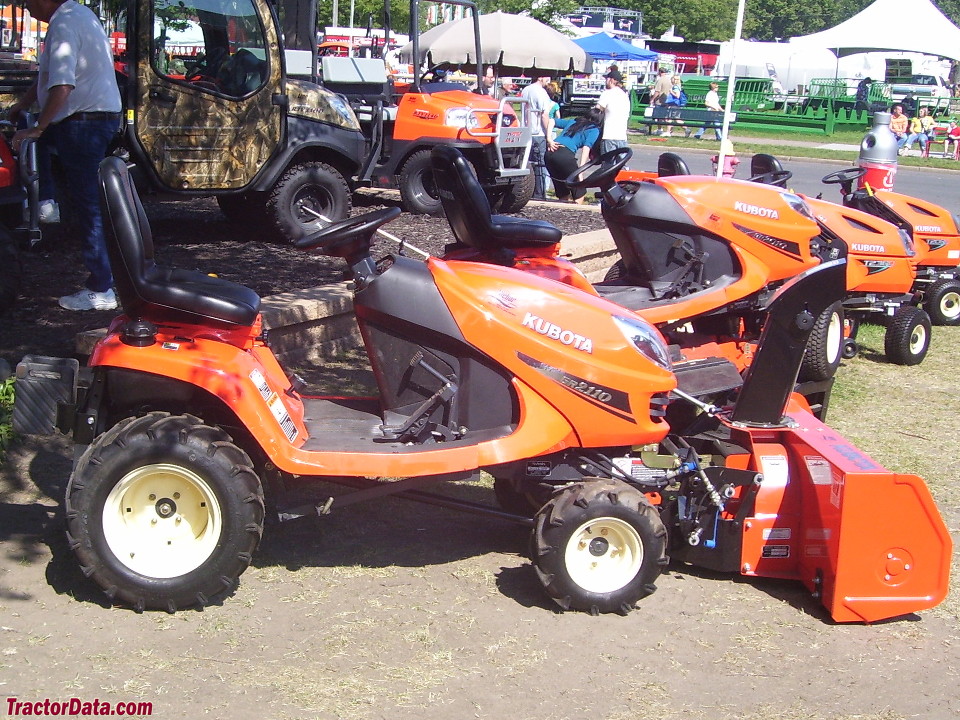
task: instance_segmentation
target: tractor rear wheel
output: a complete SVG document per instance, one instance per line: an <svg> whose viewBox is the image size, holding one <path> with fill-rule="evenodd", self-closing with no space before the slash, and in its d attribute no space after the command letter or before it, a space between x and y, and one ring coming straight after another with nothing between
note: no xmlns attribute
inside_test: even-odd
<svg viewBox="0 0 960 720"><path fill-rule="evenodd" d="M933 325L952 326L960 324L960 281L949 278L945 278L933 283L927 292L924 305Z"/></svg>
<svg viewBox="0 0 960 720"><path fill-rule="evenodd" d="M607 271L603 280L604 283L623 280L627 276L627 271L624 263L622 259L615 262Z"/></svg>
<svg viewBox="0 0 960 720"><path fill-rule="evenodd" d="M399 175L400 191L404 209L414 214L422 214L438 216L443 215L443 210L433 173L431 162L431 150L425 149L413 153L403 165Z"/></svg>
<svg viewBox="0 0 960 720"><path fill-rule="evenodd" d="M629 612L639 600L655 591L654 582L667 562L665 554L667 532L656 510L639 490L617 480L596 479L571 485L556 494L536 515L531 547L538 576L546 591L562 608L585 610L595 614L602 612Z"/></svg>
<svg viewBox="0 0 960 720"><path fill-rule="evenodd" d="M929 348L931 337L931 321L926 312L920 308L913 306L906 306L900 308L890 320L885 333L885 355L890 362L900 365L916 365L922 362Z"/></svg>
<svg viewBox="0 0 960 720"><path fill-rule="evenodd" d="M292 167L280 178L267 198L265 210L281 240L293 242L330 223L345 219L350 215L352 204L350 190L342 175L333 166L320 162L306 162Z"/></svg>
<svg viewBox="0 0 960 720"><path fill-rule="evenodd" d="M811 332L799 373L799 379L803 381L815 381L826 380L834 376L839 367L843 351L844 331L843 304L838 301L824 310L817 319Z"/></svg>
<svg viewBox="0 0 960 720"><path fill-rule="evenodd" d="M221 429L205 425L197 417L154 412L141 417L125 419L95 440L81 457L68 486L66 500L68 540L78 558L85 575L93 578L112 600L132 605L136 610L163 609L171 612L187 606L203 605L235 588L240 574L246 569L263 533L264 501L261 484L249 458Z"/></svg>

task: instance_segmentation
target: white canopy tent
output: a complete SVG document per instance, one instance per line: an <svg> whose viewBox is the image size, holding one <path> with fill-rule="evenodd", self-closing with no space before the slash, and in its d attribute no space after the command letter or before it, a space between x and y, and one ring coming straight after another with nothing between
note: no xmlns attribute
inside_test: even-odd
<svg viewBox="0 0 960 720"><path fill-rule="evenodd" d="M930 0L912 0L906 4L900 0L877 0L856 15L834 27L814 34L790 38L790 44L829 49L839 57L879 50L913 52L960 60L960 30L936 8Z"/></svg>

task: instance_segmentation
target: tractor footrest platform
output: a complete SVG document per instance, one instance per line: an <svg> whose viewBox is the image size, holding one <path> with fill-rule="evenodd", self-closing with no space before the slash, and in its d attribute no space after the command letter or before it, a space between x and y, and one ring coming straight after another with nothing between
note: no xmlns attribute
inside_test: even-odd
<svg viewBox="0 0 960 720"><path fill-rule="evenodd" d="M72 358L57 358L27 355L16 367L16 395L12 418L12 424L15 431L25 435L51 435L57 430L57 420L59 408L65 405L72 405L76 402L79 362Z"/></svg>

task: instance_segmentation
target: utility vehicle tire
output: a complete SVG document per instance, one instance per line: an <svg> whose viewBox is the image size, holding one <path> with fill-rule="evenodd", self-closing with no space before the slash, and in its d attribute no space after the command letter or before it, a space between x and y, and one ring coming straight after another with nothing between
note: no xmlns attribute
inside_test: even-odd
<svg viewBox="0 0 960 720"><path fill-rule="evenodd" d="M943 326L955 326L960 324L960 281L946 278L933 283L927 292L924 306L933 324Z"/></svg>
<svg viewBox="0 0 960 720"><path fill-rule="evenodd" d="M86 576L93 578L113 601L128 604L138 611L158 608L172 612L179 608L206 604L218 596L231 592L249 563L263 533L264 499L260 481L247 454L234 444L224 430L206 425L196 417L154 412L141 417L125 419L95 440L81 457L69 483L66 498L67 536Z"/></svg>
<svg viewBox="0 0 960 720"><path fill-rule="evenodd" d="M906 306L900 308L890 320L885 333L885 354L889 362L900 365L916 365L922 362L929 348L931 337L931 321L926 312L920 308L912 306Z"/></svg>
<svg viewBox="0 0 960 720"><path fill-rule="evenodd" d="M438 216L443 215L443 209L435 181L431 163L431 150L425 149L416 152L409 157L402 167L399 175L400 191L404 209L413 214L422 214Z"/></svg>
<svg viewBox="0 0 960 720"><path fill-rule="evenodd" d="M486 191L493 213L516 213L523 209L528 203L532 197L535 189L535 176L531 169L522 181L516 182L505 187L490 188Z"/></svg>
<svg viewBox="0 0 960 720"><path fill-rule="evenodd" d="M267 198L266 205L267 216L271 219L274 229L281 239L291 243L307 235L321 226L329 223L320 220L320 216L326 217L331 222L342 220L350 215L352 204L350 189L343 177L334 167L322 162L307 162L291 167L279 180Z"/></svg>
<svg viewBox="0 0 960 720"><path fill-rule="evenodd" d="M802 381L814 381L827 380L835 375L843 355L844 333L844 320L842 303L838 301L824 310L817 319L809 337L799 373L798 379Z"/></svg>
<svg viewBox="0 0 960 720"><path fill-rule="evenodd" d="M563 609L580 609L596 614L603 612L628 613L637 601L655 591L654 582L668 561L665 555L667 532L656 510L641 492L621 481L596 479L571 485L559 492L537 513L531 543L531 549L538 576L546 591Z"/></svg>
<svg viewBox="0 0 960 720"><path fill-rule="evenodd" d="M0 313L4 312L15 304L20 289L22 268L16 241L4 226L0 226Z"/></svg>

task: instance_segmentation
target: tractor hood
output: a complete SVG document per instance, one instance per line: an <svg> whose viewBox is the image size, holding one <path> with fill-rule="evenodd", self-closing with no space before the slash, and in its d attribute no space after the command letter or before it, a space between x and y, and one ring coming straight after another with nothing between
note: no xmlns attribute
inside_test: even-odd
<svg viewBox="0 0 960 720"><path fill-rule="evenodd" d="M360 131L360 124L353 110L343 97L308 81L292 79L286 79L286 91L288 99L288 114L320 122L329 123L349 130Z"/></svg>

